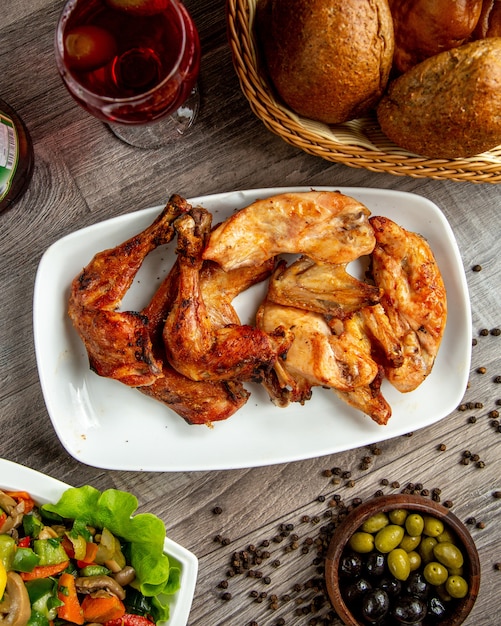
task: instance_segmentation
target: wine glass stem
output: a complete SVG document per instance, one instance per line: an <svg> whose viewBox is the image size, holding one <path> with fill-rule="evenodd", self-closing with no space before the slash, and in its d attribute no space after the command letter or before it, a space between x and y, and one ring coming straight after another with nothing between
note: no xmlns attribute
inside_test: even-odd
<svg viewBox="0 0 501 626"><path fill-rule="evenodd" d="M200 96L198 86L196 83L187 99L176 111L162 119L145 125L128 125L112 123L107 124L112 132L121 140L135 147L150 149L158 148L168 144L173 141L181 135L186 135L193 125L197 117L200 106Z"/></svg>

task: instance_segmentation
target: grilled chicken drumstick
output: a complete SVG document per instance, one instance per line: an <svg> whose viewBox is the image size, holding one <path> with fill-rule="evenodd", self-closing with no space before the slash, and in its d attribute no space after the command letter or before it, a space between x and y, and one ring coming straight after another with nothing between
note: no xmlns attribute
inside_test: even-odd
<svg viewBox="0 0 501 626"><path fill-rule="evenodd" d="M174 234L173 221L192 207L184 200L176 195L170 198L165 208L153 223L142 232L114 248L99 252L72 282L68 313L87 350L91 369L101 376L110 377L130 386L151 385L162 373L162 361L154 355L148 328L148 319L135 311L117 311L121 302L148 253L158 246L169 242Z"/></svg>
<svg viewBox="0 0 501 626"><path fill-rule="evenodd" d="M192 210L190 214L180 217L176 223L178 238L177 250L179 266L177 293L164 326L163 335L167 357L174 368L192 380L261 380L264 372L268 371L278 358L284 358L291 342L291 336L279 328L267 333L252 326L232 323L222 326L211 320L202 293L200 276L203 266L202 255L210 232L211 214L201 208Z"/></svg>

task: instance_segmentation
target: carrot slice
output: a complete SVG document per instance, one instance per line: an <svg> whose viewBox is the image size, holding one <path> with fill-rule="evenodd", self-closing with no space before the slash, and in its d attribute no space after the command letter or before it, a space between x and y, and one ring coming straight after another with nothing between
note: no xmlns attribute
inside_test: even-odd
<svg viewBox="0 0 501 626"><path fill-rule="evenodd" d="M63 605L57 608L57 614L60 619L80 625L84 624L84 614L77 593L75 582L75 578L70 573L62 573L58 581L58 593L57 593L59 600L63 602Z"/></svg>
<svg viewBox="0 0 501 626"><path fill-rule="evenodd" d="M56 575L60 573L69 566L69 561L63 561L63 562L53 565L36 566L31 572L21 572L19 573L22 579L25 581L33 580L41 578L45 578Z"/></svg>
<svg viewBox="0 0 501 626"><path fill-rule="evenodd" d="M86 547L86 552L85 557L77 562L78 567L82 568L95 562L95 559L98 551L99 545L93 542L87 542Z"/></svg>
<svg viewBox="0 0 501 626"><path fill-rule="evenodd" d="M103 624L110 620L119 619L125 614L125 607L121 600L112 594L104 597L94 597L87 595L82 602L83 615L86 622L91 622Z"/></svg>

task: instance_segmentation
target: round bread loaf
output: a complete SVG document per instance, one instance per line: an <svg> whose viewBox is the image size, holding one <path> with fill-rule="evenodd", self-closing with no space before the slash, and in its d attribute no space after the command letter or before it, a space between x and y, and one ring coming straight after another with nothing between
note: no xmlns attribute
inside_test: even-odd
<svg viewBox="0 0 501 626"><path fill-rule="evenodd" d="M395 144L413 153L432 158L465 158L490 150L501 144L501 37L475 41L428 58L394 80L377 107L377 117L382 130Z"/></svg>
<svg viewBox="0 0 501 626"><path fill-rule="evenodd" d="M388 0L393 19L395 40L394 67L397 73L402 73L429 57L466 43L470 38L479 21L483 4L483 0L462 0L458 2L449 0Z"/></svg>
<svg viewBox="0 0 501 626"><path fill-rule="evenodd" d="M329 124L340 123L364 115L378 102L386 87L392 63L394 44L392 19L387 0L258 0L255 21L256 34L271 81L282 100L299 115Z"/></svg>

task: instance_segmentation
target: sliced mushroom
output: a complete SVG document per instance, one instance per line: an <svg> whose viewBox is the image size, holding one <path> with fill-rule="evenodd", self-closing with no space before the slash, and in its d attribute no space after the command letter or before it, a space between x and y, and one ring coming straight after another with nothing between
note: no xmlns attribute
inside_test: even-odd
<svg viewBox="0 0 501 626"><path fill-rule="evenodd" d="M115 580L109 576L105 575L96 575L98 576L77 577L75 581L76 587L78 592L86 594L94 593L100 590L105 590L115 595L122 600L125 598L125 592L121 585Z"/></svg>
<svg viewBox="0 0 501 626"><path fill-rule="evenodd" d="M132 583L135 578L136 574L135 569L131 566L128 565L112 575L115 580L123 587L124 587Z"/></svg>
<svg viewBox="0 0 501 626"><path fill-rule="evenodd" d="M31 608L30 601L27 590L23 581L17 573L10 571L7 574L6 587L2 602L0 602L0 626L26 626L31 614Z"/></svg>
<svg viewBox="0 0 501 626"><path fill-rule="evenodd" d="M15 528L21 524L25 508L25 503L22 499L18 504L14 499L4 492L0 490L0 508L8 515L0 527L0 533L5 534L10 533Z"/></svg>

